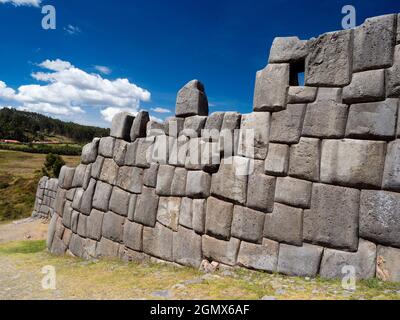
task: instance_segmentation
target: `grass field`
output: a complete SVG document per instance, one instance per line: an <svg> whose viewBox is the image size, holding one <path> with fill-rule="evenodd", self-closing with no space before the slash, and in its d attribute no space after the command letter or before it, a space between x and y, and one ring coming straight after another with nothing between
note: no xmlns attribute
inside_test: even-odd
<svg viewBox="0 0 400 320"><path fill-rule="evenodd" d="M45 250L45 241L27 241L4 244L0 245L0 281L4 290L0 290L0 299L187 299L244 299L257 300L267 296L271 299L299 299L330 300L334 299L345 300L353 299L358 300L369 299L380 300L389 299L400 300L400 284L385 283L375 280L357 282L357 287L355 291L347 291L342 288L340 281L328 281L320 279L310 279L255 272L242 269L222 270L215 273L205 275L194 269L190 268L156 264L148 262L140 264L109 260L95 261L84 261L80 259L69 257L55 257L48 254ZM43 266L54 266L56 273L56 290L45 290L41 289L42 270Z"/></svg>
<svg viewBox="0 0 400 320"><path fill-rule="evenodd" d="M34 203L37 184L40 178L40 171L45 159L46 155L26 153L17 151L12 151L0 150L0 221L5 221L27 217L31 215ZM76 166L79 162L79 156L62 156L67 165Z"/></svg>

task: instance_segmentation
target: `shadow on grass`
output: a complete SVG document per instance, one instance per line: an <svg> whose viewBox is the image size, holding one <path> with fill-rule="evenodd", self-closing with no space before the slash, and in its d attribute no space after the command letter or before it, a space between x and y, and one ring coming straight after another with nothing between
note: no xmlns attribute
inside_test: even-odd
<svg viewBox="0 0 400 320"><path fill-rule="evenodd" d="M36 241L30 241L14 242L2 245L0 245L0 254L31 254L41 252L45 250L46 248L46 241L44 240L40 240Z"/></svg>

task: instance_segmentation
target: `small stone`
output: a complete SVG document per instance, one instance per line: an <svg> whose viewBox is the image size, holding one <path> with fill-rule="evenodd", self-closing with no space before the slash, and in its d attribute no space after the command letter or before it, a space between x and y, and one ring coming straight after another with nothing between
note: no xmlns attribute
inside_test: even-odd
<svg viewBox="0 0 400 320"><path fill-rule="evenodd" d="M59 177L59 186L64 189L68 190L68 189L72 188L72 182L74 177L75 169L76 168L72 168L65 166L64 165L61 169Z"/></svg>
<svg viewBox="0 0 400 320"><path fill-rule="evenodd" d="M142 251L142 245L143 227L142 225L132 222L126 222L124 226L123 237L123 242L125 245L133 250L138 251Z"/></svg>
<svg viewBox="0 0 400 320"><path fill-rule="evenodd" d="M382 246L378 246L377 259L377 278L383 281L400 282L400 249ZM400 291L397 291L397 294L400 294Z"/></svg>
<svg viewBox="0 0 400 320"><path fill-rule="evenodd" d="M159 166L158 164L152 164L151 163L150 168L144 170L143 175L143 183L145 186L155 188L157 183L157 178Z"/></svg>
<svg viewBox="0 0 400 320"><path fill-rule="evenodd" d="M193 223L192 225L193 217L193 212L192 208L193 200L189 198L182 198L179 219L179 224L187 228L192 229Z"/></svg>
<svg viewBox="0 0 400 320"><path fill-rule="evenodd" d="M175 169L175 167L167 165L162 165L159 167L157 179L156 192L158 195L165 196L170 196L171 194L171 189L172 181L174 177Z"/></svg>
<svg viewBox="0 0 400 320"><path fill-rule="evenodd" d="M194 231L185 228L181 226L173 236L173 242L174 244L173 249L173 253L174 261L180 264L196 268L199 268L202 260L202 248L201 250L202 241L201 236L196 234Z"/></svg>
<svg viewBox="0 0 400 320"><path fill-rule="evenodd" d="M101 239L102 227L104 213L95 209L93 209L87 220L87 236L92 239L98 241Z"/></svg>
<svg viewBox="0 0 400 320"><path fill-rule="evenodd" d="M192 204L193 210L193 218L192 222L193 230L198 233L200 234L204 234L205 233L206 213L206 200L204 199L194 199Z"/></svg>

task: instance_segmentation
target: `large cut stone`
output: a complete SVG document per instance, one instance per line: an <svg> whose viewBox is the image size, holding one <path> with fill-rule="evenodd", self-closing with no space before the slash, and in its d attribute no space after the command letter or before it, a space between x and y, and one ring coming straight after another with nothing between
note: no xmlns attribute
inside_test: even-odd
<svg viewBox="0 0 400 320"><path fill-rule="evenodd" d="M112 190L112 186L107 184L100 181L98 181L96 185L96 188L95 193L93 199L93 207L104 212L108 211L109 201L111 194Z"/></svg>
<svg viewBox="0 0 400 320"><path fill-rule="evenodd" d="M137 115L133 122L130 133L130 138L133 143L136 139L146 137L147 124L150 120L150 117L148 112L146 111L142 111L137 114Z"/></svg>
<svg viewBox="0 0 400 320"><path fill-rule="evenodd" d="M116 185L121 188L132 193L138 194L141 193L143 184L143 169L135 167L129 167L125 166L119 168L118 174L116 182Z"/></svg>
<svg viewBox="0 0 400 320"><path fill-rule="evenodd" d="M134 221L136 222L153 228L156 222L157 210L159 198L156 194L155 189L151 188L143 187L142 194L138 196L135 210Z"/></svg>
<svg viewBox="0 0 400 320"><path fill-rule="evenodd" d="M157 216L157 221L167 227L173 230L173 231L177 231L178 227L180 208L181 202L181 198L171 197L160 197L159 202Z"/></svg>
<svg viewBox="0 0 400 320"><path fill-rule="evenodd" d="M186 188L186 196L193 198L207 198L210 194L211 181L211 177L208 173L201 171L189 171L187 175Z"/></svg>
<svg viewBox="0 0 400 320"><path fill-rule="evenodd" d="M69 247L70 252L74 255L78 257L84 258L85 254L84 245L85 247L85 239L74 233L71 237Z"/></svg>
<svg viewBox="0 0 400 320"><path fill-rule="evenodd" d="M164 127L166 135L176 138L179 137L183 129L184 125L184 120L183 118L171 117L167 119L165 123L165 127Z"/></svg>
<svg viewBox="0 0 400 320"><path fill-rule="evenodd" d="M398 14L397 19L397 38L396 43L399 44L400 44L400 14Z"/></svg>
<svg viewBox="0 0 400 320"><path fill-rule="evenodd" d="M276 176L282 176L286 175L288 171L289 161L289 151L290 149L288 145L270 143L268 153L265 164L265 173L270 174Z"/></svg>
<svg viewBox="0 0 400 320"><path fill-rule="evenodd" d="M135 166L142 168L149 168L151 163L152 155L152 150L154 145L155 139L154 135L153 137L141 138L137 139L137 146L136 151Z"/></svg>
<svg viewBox="0 0 400 320"><path fill-rule="evenodd" d="M307 47L307 40L301 40L297 37L276 37L274 40L270 51L269 62L270 63L298 62L304 60L308 52Z"/></svg>
<svg viewBox="0 0 400 320"><path fill-rule="evenodd" d="M202 134L203 137L212 138L213 138L213 134L212 133L213 131L218 132L220 132L222 127L223 119L224 121L225 113L223 112L214 112L208 117L204 127L204 130Z"/></svg>
<svg viewBox="0 0 400 320"><path fill-rule="evenodd" d="M206 213L206 200L204 199L194 199L192 204L193 212L193 219L192 221L193 229L196 233L203 234L205 233Z"/></svg>
<svg viewBox="0 0 400 320"><path fill-rule="evenodd" d="M78 224L77 232L81 237L86 238L87 236L87 216L81 214L79 215Z"/></svg>
<svg viewBox="0 0 400 320"><path fill-rule="evenodd" d="M158 164L152 164L151 163L150 168L144 170L143 175L143 183L145 186L155 188L157 183L157 178L159 166Z"/></svg>
<svg viewBox="0 0 400 320"><path fill-rule="evenodd" d="M83 188L78 188L76 190L72 204L72 208L75 210L79 211L80 209L83 193L84 192Z"/></svg>
<svg viewBox="0 0 400 320"><path fill-rule="evenodd" d="M349 251L356 251L358 247L358 231L360 190L321 184L314 184L312 198L311 209L304 211L303 227L304 239L309 242L325 246L329 248L341 249Z"/></svg>
<svg viewBox="0 0 400 320"><path fill-rule="evenodd" d="M113 159L105 159L102 168L100 175L100 180L109 184L114 185L116 182L118 175L118 171L119 167L118 166Z"/></svg>
<svg viewBox="0 0 400 320"><path fill-rule="evenodd" d="M286 110L278 112L273 113L271 118L271 122L270 141L274 142L291 144L298 143L301 135L301 131L303 123L306 106L305 104L288 104Z"/></svg>
<svg viewBox="0 0 400 320"><path fill-rule="evenodd" d="M99 139L94 139L92 142L84 146L82 150L81 161L82 164L87 164L95 162L98 154Z"/></svg>
<svg viewBox="0 0 400 320"><path fill-rule="evenodd" d="M125 158L124 165L129 166L135 166L136 158L137 154L137 150L139 143L139 141L142 139L139 139L134 142L129 143L127 146L127 148L125 154ZM142 152L143 152L143 150L139 150Z"/></svg>
<svg viewBox="0 0 400 320"><path fill-rule="evenodd" d="M165 128L163 123L160 123L156 121L151 120L147 123L146 136L158 136L165 135Z"/></svg>
<svg viewBox="0 0 400 320"><path fill-rule="evenodd" d="M134 194L133 193L130 197L130 199L128 209L128 220L130 221L134 221L134 218L136 206L138 195Z"/></svg>
<svg viewBox="0 0 400 320"><path fill-rule="evenodd" d="M340 138L344 137L348 112L348 106L331 101L318 101L308 105L304 120L303 130L302 132L303 136L327 138Z"/></svg>
<svg viewBox="0 0 400 320"><path fill-rule="evenodd" d="M151 163L164 164L162 165L168 164L169 158L169 154L172 149L175 139L171 137L164 135L160 135L155 137L155 142L152 149L151 156Z"/></svg>
<svg viewBox="0 0 400 320"><path fill-rule="evenodd" d="M192 80L183 87L178 93L176 103L176 117L186 117L195 115L208 116L208 101L203 84L197 80Z"/></svg>
<svg viewBox="0 0 400 320"><path fill-rule="evenodd" d="M89 215L92 209L93 196L94 196L96 185L96 181L95 179L91 179L87 189L84 191L82 197L80 207L80 212L86 215Z"/></svg>
<svg viewBox="0 0 400 320"><path fill-rule="evenodd" d="M156 193L161 196L170 196L171 194L171 189L172 181L174 177L175 169L175 167L168 165L161 165L159 168L158 172L156 189Z"/></svg>
<svg viewBox="0 0 400 320"><path fill-rule="evenodd" d="M117 139L115 143L113 154L113 158L115 162L116 162L118 166L124 166L125 164L126 153L130 144L130 143L120 139Z"/></svg>
<svg viewBox="0 0 400 320"><path fill-rule="evenodd" d="M276 272L278 263L279 243L271 240L263 239L263 244L259 245L242 241L240 247L238 258L238 264L247 268L265 271L270 272Z"/></svg>
<svg viewBox="0 0 400 320"><path fill-rule="evenodd" d="M117 258L119 255L119 248L120 248L119 244L103 237L98 244L96 248L96 256L100 257L109 258Z"/></svg>
<svg viewBox="0 0 400 320"><path fill-rule="evenodd" d="M225 158L232 156L237 155L239 139L240 137L239 130L241 122L241 114L234 112L227 112L225 114L221 129L219 141L219 148L221 153Z"/></svg>
<svg viewBox="0 0 400 320"><path fill-rule="evenodd" d="M248 183L247 207L257 210L265 212L272 212L274 203L275 190L276 182L276 178L267 176L264 174L253 174L249 176Z"/></svg>
<svg viewBox="0 0 400 320"><path fill-rule="evenodd" d="M291 246L292 245L281 244L279 249L278 268L278 272L284 274L292 276L314 277L318 274L323 248L313 245L305 244L301 247Z"/></svg>
<svg viewBox="0 0 400 320"><path fill-rule="evenodd" d="M313 181L318 181L320 172L320 140L313 138L306 138L302 137L299 143L300 144L292 145L290 151L289 174L290 176L295 177L301 179Z"/></svg>
<svg viewBox="0 0 400 320"><path fill-rule="evenodd" d="M193 231L180 226L177 233L176 231L173 236L173 260L178 263L186 266L190 266L195 268L199 268L202 260L202 240L200 235L198 235Z"/></svg>
<svg viewBox="0 0 400 320"><path fill-rule="evenodd" d="M384 172L383 181L383 188L396 191L400 191L400 140L398 139L388 144L388 148L387 152Z"/></svg>
<svg viewBox="0 0 400 320"><path fill-rule="evenodd" d="M394 63L392 67L387 69L386 70L386 91L387 97L398 98L400 97L400 45L397 45L395 48ZM400 31L400 23L398 26Z"/></svg>
<svg viewBox="0 0 400 320"><path fill-rule="evenodd" d="M122 242L123 238L123 227L125 220L125 218L111 212L106 212L108 213L104 214L102 229L102 233L103 237L107 237L106 238L115 242Z"/></svg>
<svg viewBox="0 0 400 320"><path fill-rule="evenodd" d="M207 200L206 220L205 229L206 233L212 236L223 239L229 239L231 234L231 227L233 216L233 204L219 200L210 196Z"/></svg>
<svg viewBox="0 0 400 320"><path fill-rule="evenodd" d="M347 266L351 266L355 268L356 276L357 280L374 278L375 274L377 249L375 244L360 238L358 252L352 253L325 248L321 264L320 274L322 278L333 279L342 279L347 271L343 268Z"/></svg>
<svg viewBox="0 0 400 320"><path fill-rule="evenodd" d="M184 167L185 165L186 160L188 151L189 144L189 140L190 139L185 136L181 135L176 140L175 138L171 148L169 156L169 164L175 166Z"/></svg>
<svg viewBox="0 0 400 320"><path fill-rule="evenodd" d="M264 237L275 240L279 242L293 245L298 246L302 246L303 242L303 210L276 203L272 214L267 214L265 218L264 233Z"/></svg>
<svg viewBox="0 0 400 320"><path fill-rule="evenodd" d="M400 247L400 198L400 194L391 192L381 191L364 190L361 192L360 213L360 236L371 241L389 246Z"/></svg>
<svg viewBox="0 0 400 320"><path fill-rule="evenodd" d="M100 155L107 158L112 158L113 156L113 152L114 146L116 139L112 137L105 137L100 139L99 144L98 151L99 155Z"/></svg>
<svg viewBox="0 0 400 320"><path fill-rule="evenodd" d="M207 118L206 116L193 116L186 118L184 124L184 128L181 134L191 138L200 137L205 125Z"/></svg>
<svg viewBox="0 0 400 320"><path fill-rule="evenodd" d="M130 193L127 192L119 188L115 187L114 186L110 200L109 209L113 212L122 216L123 216L127 217L128 213L128 208L130 200Z"/></svg>
<svg viewBox="0 0 400 320"><path fill-rule="evenodd" d="M367 19L361 26L355 29L354 34L354 44L353 67L355 72L364 70L382 68L391 66L393 61L393 49L396 39L395 29L396 23L396 15L392 14Z"/></svg>
<svg viewBox="0 0 400 320"><path fill-rule="evenodd" d="M133 122L135 118L134 116L126 112L121 112L123 113L119 113L113 117L111 126L110 135L113 137L126 140L128 141L130 138L130 133Z"/></svg>
<svg viewBox="0 0 400 320"><path fill-rule="evenodd" d="M288 87L289 87L289 81L290 67L288 63L284 63L280 64L269 64L264 69L257 72L256 77L256 81L254 95L254 104L253 109L255 112L266 111L278 111L286 108Z"/></svg>
<svg viewBox="0 0 400 320"><path fill-rule="evenodd" d="M261 243L262 236L263 232L264 224L266 214L262 212L239 206L234 206L233 217L231 231L232 236L236 238L250 242L257 243Z"/></svg>
<svg viewBox="0 0 400 320"><path fill-rule="evenodd" d="M167 261L173 261L173 231L166 227L162 225L157 223L154 228L144 227L143 232L143 251L148 254Z"/></svg>
<svg viewBox="0 0 400 320"><path fill-rule="evenodd" d="M142 247L143 227L142 225L132 222L126 222L124 226L123 237L123 242L125 245L133 250L138 251L142 251Z"/></svg>
<svg viewBox="0 0 400 320"><path fill-rule="evenodd" d="M102 228L104 213L95 209L93 209L90 215L87 220L87 236L92 239L98 241L101 239L102 232Z"/></svg>
<svg viewBox="0 0 400 320"><path fill-rule="evenodd" d="M187 171L185 168L176 168L175 171L171 186L171 195L173 196L177 196L184 197L186 193L186 189Z"/></svg>
<svg viewBox="0 0 400 320"><path fill-rule="evenodd" d="M385 142L374 141L352 140L346 139L344 140L324 140L322 144L321 175L321 182L348 186L361 187L381 187L385 158L386 146Z"/></svg>
<svg viewBox="0 0 400 320"><path fill-rule="evenodd" d="M312 183L308 181L302 180L297 179L289 177L283 177L277 179L275 198L275 201L295 207L306 208L310 207L312 187Z"/></svg>
<svg viewBox="0 0 400 320"><path fill-rule="evenodd" d="M72 183L72 188L82 188L83 186L83 182L85 175L87 167L87 165L86 165L81 164L76 167L73 180Z"/></svg>
<svg viewBox="0 0 400 320"><path fill-rule="evenodd" d="M310 103L315 101L317 94L317 88L315 87L295 86L291 86L289 87L288 96L288 103L291 104L297 104Z"/></svg>
<svg viewBox="0 0 400 320"><path fill-rule="evenodd" d="M99 155L96 159L96 161L92 164L91 173L91 177L97 179L101 178L100 177L101 171L104 161L104 157L100 156Z"/></svg>
<svg viewBox="0 0 400 320"><path fill-rule="evenodd" d="M61 169L59 176L59 186L64 189L69 190L72 186L72 184L75 172L75 168L72 168L65 166L64 165Z"/></svg>
<svg viewBox="0 0 400 320"><path fill-rule="evenodd" d="M377 269L377 276L380 280L394 282L400 282L400 249L393 248L389 247L378 246L377 259L378 264Z"/></svg>
<svg viewBox="0 0 400 320"><path fill-rule="evenodd" d="M351 83L343 89L343 103L350 104L366 102L381 101L385 99L385 70L381 69L382 70L374 70L355 73L353 75Z"/></svg>
<svg viewBox="0 0 400 320"><path fill-rule="evenodd" d="M396 118L398 106L398 99L386 99L385 101L379 102L360 104L353 104L350 108L346 130L346 137L366 139L377 139L382 140L393 139L395 135L396 123Z"/></svg>
<svg viewBox="0 0 400 320"><path fill-rule="evenodd" d="M305 79L306 86L333 86L342 87L350 83L352 71L352 54L353 30L345 30L343 31L333 32L324 34L315 39L309 41L309 53L306 60Z"/></svg>
<svg viewBox="0 0 400 320"><path fill-rule="evenodd" d="M182 198L181 203L181 205L179 217L179 224L187 228L192 229L193 214L192 203L193 205L193 200L189 198Z"/></svg>
<svg viewBox="0 0 400 320"><path fill-rule="evenodd" d="M231 237L229 241L219 240L203 234L202 239L202 246L203 254L205 257L213 260L227 265L234 266L236 263L238 252L239 252L240 240Z"/></svg>
<svg viewBox="0 0 400 320"><path fill-rule="evenodd" d="M220 168L218 172L212 176L211 193L220 197L237 202L241 204L245 204L247 196L247 188L248 176L250 164L250 160L246 158L240 157L230 157L222 161Z"/></svg>

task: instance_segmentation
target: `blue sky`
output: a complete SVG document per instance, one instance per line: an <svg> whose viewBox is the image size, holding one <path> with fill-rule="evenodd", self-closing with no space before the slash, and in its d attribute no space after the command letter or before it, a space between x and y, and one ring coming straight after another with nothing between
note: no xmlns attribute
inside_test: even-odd
<svg viewBox="0 0 400 320"><path fill-rule="evenodd" d="M266 65L272 40L277 36L298 36L302 39L307 39L325 32L341 29L341 8L347 4L354 5L357 11L357 26L367 17L390 13L400 12L400 0L362 1L334 1L330 0L310 1L281 0L277 1L208 1L156 1L98 0L94 1L62 0L0 0L0 106L12 106L40 112L62 119L100 126L109 126L108 120L117 109L137 110L142 109L150 110L152 116L160 120L173 115L177 91L187 82L195 78L204 82L210 102L210 111L229 111L251 112L255 77L255 73ZM48 4L56 7L57 30L44 30L41 26L42 15L41 7Z"/></svg>

